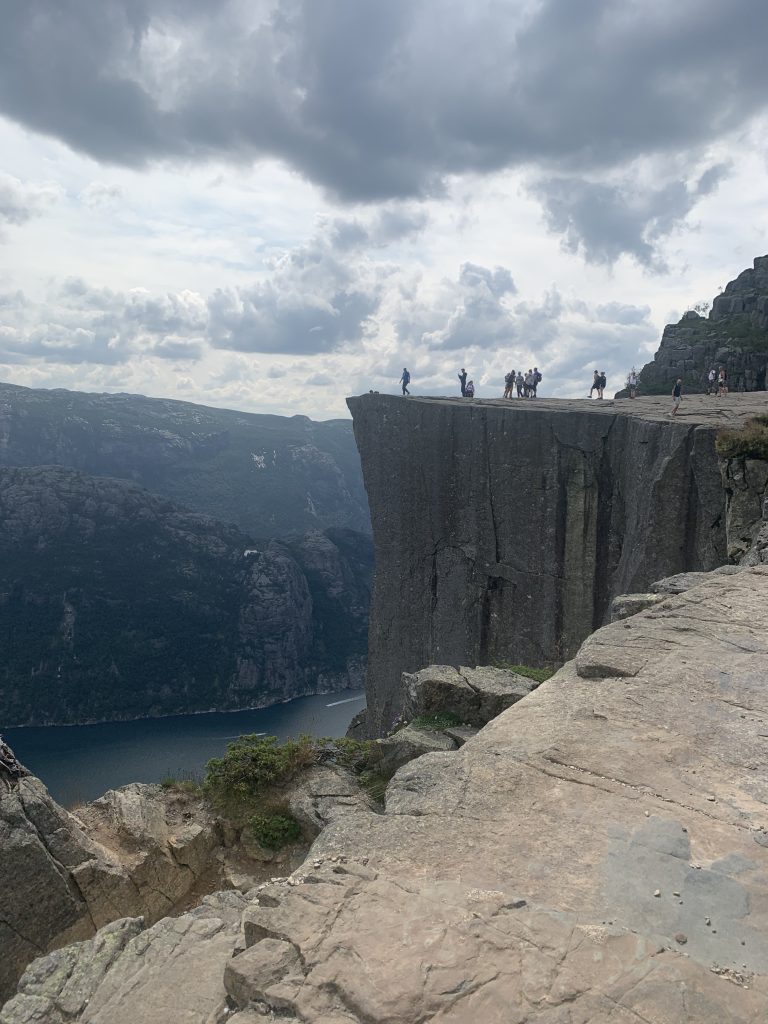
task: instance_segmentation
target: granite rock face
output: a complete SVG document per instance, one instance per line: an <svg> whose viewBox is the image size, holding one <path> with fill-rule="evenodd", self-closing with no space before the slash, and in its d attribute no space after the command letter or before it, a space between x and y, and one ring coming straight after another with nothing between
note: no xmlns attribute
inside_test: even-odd
<svg viewBox="0 0 768 1024"><path fill-rule="evenodd" d="M210 867L218 840L217 825L196 801L164 793L159 787L135 785L107 793L102 799L80 809L77 815L68 813L51 799L41 781L28 774L13 779L0 767L0 1001L10 995L22 969L31 959L56 947L93 935L97 929L119 917L142 915L150 923L168 913L191 891Z"/></svg>
<svg viewBox="0 0 768 1024"><path fill-rule="evenodd" d="M323 831L302 870L257 892L244 917L245 950L227 967L228 989L238 1008L272 1011L309 1024L358 1024L362 1021L515 1024L762 1024L768 1014L768 793L763 776L768 715L765 693L768 623L768 567L712 576L641 614L602 627L583 645L578 658L452 753L430 753L400 769L389 786L386 815L352 814ZM617 673L616 651L628 654Z"/></svg>
<svg viewBox="0 0 768 1024"><path fill-rule="evenodd" d="M652 362L644 366L640 374L640 394L669 393L677 377L682 377L687 391L706 391L709 369L726 367L730 391L762 391L768 389L768 256L755 258L753 267L744 271L714 299L707 318L692 310L685 313L677 325L666 325L660 346Z"/></svg>
<svg viewBox="0 0 768 1024"><path fill-rule="evenodd" d="M655 399L608 403L544 400L511 403L366 395L349 399L371 507L377 570L372 599L367 682L369 715L365 727L369 735L381 735L402 708L401 674L429 664L559 664L573 655L587 635L609 618L611 601L619 594L645 592L652 581L676 572L711 569L726 561L725 501L714 443L715 407L690 403L675 423L669 422L667 405Z"/></svg>
<svg viewBox="0 0 768 1024"><path fill-rule="evenodd" d="M101 930L93 939L65 948L35 962L22 977L18 993L0 1012L0 1024L63 1024L75 1020L96 1024L200 1024L227 1017L224 971L238 944L245 899L240 893L228 892L205 897L200 906L176 918L165 918L145 931L142 920L123 919Z"/></svg>

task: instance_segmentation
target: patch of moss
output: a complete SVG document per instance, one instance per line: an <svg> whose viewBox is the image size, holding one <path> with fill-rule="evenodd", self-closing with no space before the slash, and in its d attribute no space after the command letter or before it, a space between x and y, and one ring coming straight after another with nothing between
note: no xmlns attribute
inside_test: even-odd
<svg viewBox="0 0 768 1024"><path fill-rule="evenodd" d="M537 668L529 666L513 664L506 662L495 662L494 667L505 669L526 677L531 679L539 683L542 683L550 678L557 670L553 667Z"/></svg>
<svg viewBox="0 0 768 1024"><path fill-rule="evenodd" d="M460 724L460 719L453 712L441 712L434 715L423 715L415 717L408 725L420 731L440 731Z"/></svg>
<svg viewBox="0 0 768 1024"><path fill-rule="evenodd" d="M748 420L742 429L736 430L723 430L718 433L715 442L717 452L723 458L731 458L740 456L768 460L768 415L760 415Z"/></svg>

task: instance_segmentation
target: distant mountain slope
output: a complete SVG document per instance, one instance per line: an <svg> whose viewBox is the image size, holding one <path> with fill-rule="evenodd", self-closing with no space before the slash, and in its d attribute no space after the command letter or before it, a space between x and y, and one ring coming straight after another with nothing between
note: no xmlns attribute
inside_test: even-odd
<svg viewBox="0 0 768 1024"><path fill-rule="evenodd" d="M273 537L306 530L341 527L370 532L369 512L350 421L314 422L303 416L285 417L252 414L127 394L90 394L60 390L36 390L0 383L0 466L60 465L95 475L127 479L179 503L235 525L253 537Z"/></svg>
<svg viewBox="0 0 768 1024"><path fill-rule="evenodd" d="M88 476L61 467L0 469L0 721L3 725L77 722L264 705L307 693L360 683L366 651L369 591L373 557L370 537L342 529L257 543L236 528L187 511L126 481Z"/></svg>

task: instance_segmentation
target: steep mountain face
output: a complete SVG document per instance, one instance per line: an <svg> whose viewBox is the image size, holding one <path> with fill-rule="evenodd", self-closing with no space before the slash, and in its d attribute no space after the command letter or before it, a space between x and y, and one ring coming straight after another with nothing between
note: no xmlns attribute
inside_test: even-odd
<svg viewBox="0 0 768 1024"><path fill-rule="evenodd" d="M693 311L687 311L677 324L665 327L660 346L652 362L643 367L640 376L642 394L669 393L677 377L682 377L688 391L705 391L707 375L711 368L726 367L730 389L740 391L760 391L768 389L768 255L754 259L753 268L745 270L714 299L708 319Z"/></svg>
<svg viewBox="0 0 768 1024"><path fill-rule="evenodd" d="M727 561L726 500L713 439L725 416L712 398L687 398L683 413L671 422L668 401L650 398L620 403L543 400L510 403L365 395L349 399L372 511L377 570L373 590L367 679L368 717L361 729L377 736L388 727L402 706L401 675L432 663L452 665L561 663L573 655L587 635L606 621L611 601L617 594L644 591L653 580L679 572L711 569ZM763 408L758 398L729 395L728 424L733 425Z"/></svg>
<svg viewBox="0 0 768 1024"><path fill-rule="evenodd" d="M272 537L306 530L339 527L368 532L370 528L367 502L350 423L340 420L316 423L303 416L285 417L252 414L124 394L89 394L59 390L35 390L0 383L0 466L60 465L93 475L125 478L188 507L235 525L253 537Z"/></svg>
<svg viewBox="0 0 768 1024"><path fill-rule="evenodd" d="M265 705L318 690L339 688L360 682L365 655L372 549L368 536L340 529L257 543L238 529L183 509L134 485L54 467L0 469L0 720L5 725L67 723Z"/></svg>

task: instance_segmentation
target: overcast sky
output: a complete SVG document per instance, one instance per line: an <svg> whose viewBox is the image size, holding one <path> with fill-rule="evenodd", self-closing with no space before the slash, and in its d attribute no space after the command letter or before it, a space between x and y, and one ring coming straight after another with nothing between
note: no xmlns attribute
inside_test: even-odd
<svg viewBox="0 0 768 1024"><path fill-rule="evenodd" d="M665 324L714 294L768 248L768 3L764 0L472 0L60 0L0 0L0 379L30 386L136 392L237 408L326 418L346 414L344 396L366 390L395 391L404 364L411 370L413 393L455 393L457 369L465 365L483 397L501 393L505 370L539 365L544 395L586 396L594 367L607 370L610 390L620 387L629 368L651 359Z"/></svg>

